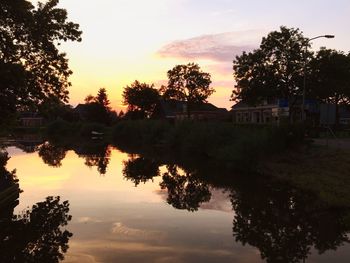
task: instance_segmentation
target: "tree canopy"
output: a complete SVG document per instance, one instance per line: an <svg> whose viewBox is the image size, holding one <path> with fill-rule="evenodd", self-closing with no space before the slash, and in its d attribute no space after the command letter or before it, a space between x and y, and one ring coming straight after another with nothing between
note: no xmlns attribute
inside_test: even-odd
<svg viewBox="0 0 350 263"><path fill-rule="evenodd" d="M211 77L209 73L203 72L200 68L198 64L190 63L186 65L178 65L167 72L168 78L168 86L162 86L161 90L162 96L166 99L174 99L182 101L187 101L188 106L195 103L201 103L206 102L207 98L214 93L214 89L210 87L211 81Z"/></svg>
<svg viewBox="0 0 350 263"><path fill-rule="evenodd" d="M308 93L322 101L336 104L343 103L350 103L350 53L347 55L340 51L322 48L317 53L310 63L310 75L308 78L310 83Z"/></svg>
<svg viewBox="0 0 350 263"><path fill-rule="evenodd" d="M96 96L88 95L85 99L85 116L88 121L109 124L112 120L112 113L110 105L110 102L105 88L100 88Z"/></svg>
<svg viewBox="0 0 350 263"><path fill-rule="evenodd" d="M124 88L123 95L123 103L128 106L128 111L140 111L141 115L149 117L153 111L159 99L159 93L157 89L155 89L153 84L150 85L146 83L142 83L136 80L130 85Z"/></svg>
<svg viewBox="0 0 350 263"><path fill-rule="evenodd" d="M67 78L73 73L68 66L68 60L65 53L61 53L57 47L62 42L70 40L73 41L81 41L81 32L78 24L67 21L67 11L57 7L59 0L50 0L44 3L39 3L35 8L28 0L1 0L0 5L0 76L7 76L1 84L0 95L1 98L6 98L8 105L1 103L0 109L2 113L9 110L13 111L19 107L37 106L44 101L55 99L66 102L68 98L68 87L71 85Z"/></svg>
<svg viewBox="0 0 350 263"><path fill-rule="evenodd" d="M286 99L290 99L302 94L304 70L304 61L311 56L311 52L306 52L306 47L310 45L308 39L303 36L299 29L289 28L281 26L280 31L274 31L268 34L268 36L263 38L260 47L252 52L246 53L245 51L241 56L237 56L233 62L234 77L236 81L235 89L232 94L231 99L240 101L242 100L248 103L253 104L259 103L263 100L268 99L276 99L281 98Z"/></svg>

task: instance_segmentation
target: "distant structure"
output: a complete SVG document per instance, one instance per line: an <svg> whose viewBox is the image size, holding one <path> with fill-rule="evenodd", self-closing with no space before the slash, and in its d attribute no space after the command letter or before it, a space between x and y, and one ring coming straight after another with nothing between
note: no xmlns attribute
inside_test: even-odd
<svg viewBox="0 0 350 263"><path fill-rule="evenodd" d="M302 120L301 109L301 99L295 99L292 103L286 100L280 99L269 101L265 100L263 103L256 105L250 105L241 101L234 105L230 111L233 122L239 124L262 124L279 125L280 123L289 121L293 123L299 122ZM305 100L305 108L304 106L307 121L314 126L324 126L335 125L337 117L336 114L336 105L320 103L315 100ZM345 105L339 105L339 124L344 125L350 125L350 108Z"/></svg>
<svg viewBox="0 0 350 263"><path fill-rule="evenodd" d="M86 121L88 118L89 113L88 109L88 105L86 104L78 104L74 109L73 111L76 113L80 120Z"/></svg>
<svg viewBox="0 0 350 263"><path fill-rule="evenodd" d="M39 113L35 112L21 112L19 118L20 125L23 127L39 127L43 125L44 121L44 119Z"/></svg>
<svg viewBox="0 0 350 263"><path fill-rule="evenodd" d="M179 121L187 119L198 120L221 120L228 119L229 115L227 109L223 108L219 108L210 103L200 103L192 105L189 114L187 108L187 102L175 100L160 100L155 109L153 114L150 118L162 119L166 119L174 121Z"/></svg>
<svg viewBox="0 0 350 263"><path fill-rule="evenodd" d="M284 121L289 120L293 122L297 122L301 120L301 100L296 98L293 102L283 99L277 99L275 100L264 100L261 104L255 105L250 105L242 101L232 106L231 113L232 118L233 122L241 124L275 124L277 125ZM312 121L316 120L319 113L318 107L316 101L312 100L307 100L305 103L305 109L307 113L307 118Z"/></svg>

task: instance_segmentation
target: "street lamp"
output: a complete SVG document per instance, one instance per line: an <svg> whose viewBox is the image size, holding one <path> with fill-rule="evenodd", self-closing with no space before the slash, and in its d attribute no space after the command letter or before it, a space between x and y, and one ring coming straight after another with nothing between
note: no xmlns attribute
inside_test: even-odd
<svg viewBox="0 0 350 263"><path fill-rule="evenodd" d="M306 88L306 72L307 60L307 56L308 46L311 41L320 38L328 38L328 39L336 37L333 35L322 35L320 36L315 37L308 39L308 40L305 45L304 62L304 81L303 90L302 105L301 109L302 113L302 121L304 122L306 118L305 111L305 106Z"/></svg>

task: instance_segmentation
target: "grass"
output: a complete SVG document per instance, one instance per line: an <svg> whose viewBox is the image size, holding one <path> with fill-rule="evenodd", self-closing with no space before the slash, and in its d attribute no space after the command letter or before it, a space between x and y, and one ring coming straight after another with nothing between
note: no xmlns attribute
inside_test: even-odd
<svg viewBox="0 0 350 263"><path fill-rule="evenodd" d="M281 179L286 180L300 188L311 191L319 196L319 198L327 203L331 206L350 207L350 150L344 150L315 146L310 147L304 147L298 150L286 152L282 155L276 156L265 162L261 168L262 171Z"/></svg>
<svg viewBox="0 0 350 263"><path fill-rule="evenodd" d="M285 150L294 140L298 140L296 130L291 133L291 130L269 126L237 126L232 123L218 122L194 122L186 121L173 124L163 121L141 120L143 121L124 121L117 124L112 130L113 142L117 145L136 145L139 149L160 147L165 151L173 152L178 155L184 155L214 159L219 161L237 170L241 170L254 169L260 157Z"/></svg>

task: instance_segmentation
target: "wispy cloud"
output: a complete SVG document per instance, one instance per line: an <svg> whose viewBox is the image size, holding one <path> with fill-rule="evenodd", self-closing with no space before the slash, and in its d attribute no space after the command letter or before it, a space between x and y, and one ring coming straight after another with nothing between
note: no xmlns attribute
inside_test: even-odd
<svg viewBox="0 0 350 263"><path fill-rule="evenodd" d="M189 39L174 41L162 47L157 53L160 57L169 57L193 59L207 59L222 62L232 61L236 55L240 55L244 51L250 51L257 47L259 43L259 39L261 38L261 31L255 30L231 32L217 34L205 35Z"/></svg>
<svg viewBox="0 0 350 263"><path fill-rule="evenodd" d="M153 231L145 230L134 228L129 227L120 222L117 222L113 224L112 233L117 235L122 238L143 239L159 239L164 237L164 233L160 231Z"/></svg>

